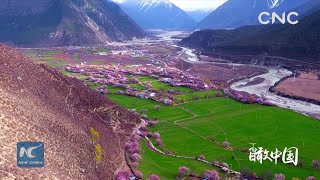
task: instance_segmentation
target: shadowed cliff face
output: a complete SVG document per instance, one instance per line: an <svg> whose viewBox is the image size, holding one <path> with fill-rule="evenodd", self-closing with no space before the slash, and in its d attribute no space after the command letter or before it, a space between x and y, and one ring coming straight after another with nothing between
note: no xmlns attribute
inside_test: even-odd
<svg viewBox="0 0 320 180"><path fill-rule="evenodd" d="M93 0L33 0L26 2L19 0L6 0L0 8L0 41L10 43L17 45L32 46L58 46L81 45L95 45L104 44L110 41L118 41L127 40L133 38L142 38L146 36L141 28L129 17L123 12L119 6L112 2L107 1Z"/></svg>
<svg viewBox="0 0 320 180"><path fill-rule="evenodd" d="M38 65L25 58L17 51L0 44L0 140L0 162L2 162L0 169L0 177L5 177L10 179L26 177L33 179L43 178L56 179L112 179L115 171L119 168L125 168L125 161L123 153L123 145L126 139L140 121L139 118L126 111L115 104L98 93L91 90L76 79L68 78L53 70L43 65ZM21 169L16 166L16 143L22 141L39 141L44 143L45 149L45 167L38 169ZM94 147L90 140L90 127L92 127L100 133L100 139L96 142L101 144L103 152L101 162L95 167L94 154Z"/></svg>

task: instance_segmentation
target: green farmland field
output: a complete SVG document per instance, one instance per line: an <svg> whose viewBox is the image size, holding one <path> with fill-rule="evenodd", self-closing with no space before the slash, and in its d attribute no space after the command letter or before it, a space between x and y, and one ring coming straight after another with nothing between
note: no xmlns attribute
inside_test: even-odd
<svg viewBox="0 0 320 180"><path fill-rule="evenodd" d="M178 155L191 156L205 155L206 159L210 161L217 160L228 163L232 169L239 171L243 168L248 167L259 176L268 169L275 173L282 173L286 175L286 179L290 179L294 177L303 178L310 176L320 177L320 171L312 168L312 160L320 159L320 144L319 140L320 134L320 122L300 114L287 110L276 107L243 104L228 98L217 98L217 97L195 101L191 101L189 98L196 94L189 93L177 96L180 98L184 98L187 102L174 107L160 104L151 100L142 99L131 97L116 95L107 95L110 99L122 106L129 109L135 108L138 112L142 109L149 109L147 114L149 118L157 117L160 121L157 125L149 128L151 132L159 131L164 144L164 149L177 154ZM207 169L213 168L192 160L188 160L169 157L152 152L145 147L145 141L142 144L142 160L139 166L139 170L143 173L145 178L152 173L160 175L162 179L175 179L179 167L184 165L188 167L199 176ZM251 143L256 143L256 147L262 147L270 151L274 151L277 147L281 152L286 147L297 147L299 150L299 161L302 162L302 166L296 166L285 164L280 161L277 165L266 160L262 163L248 161L249 153L240 152L241 149L247 149L251 147ZM222 146L224 141L230 142L232 149L227 149ZM159 112L154 110L154 105L161 105ZM213 92L195 92L197 95L207 93L215 93Z"/></svg>
<svg viewBox="0 0 320 180"><path fill-rule="evenodd" d="M110 93L107 97L124 108L129 109L136 109L137 113L143 109L147 109L147 115L149 119L157 118L160 123L147 129L152 132L160 132L164 145L161 150L173 152L178 155L192 157L204 155L207 160L212 162L217 160L228 163L231 169L238 171L247 168L254 172L260 177L267 171L271 171L273 174L282 173L286 175L286 179L290 179L294 177L304 179L309 176L320 177L320 170L312 168L312 160L320 160L320 144L319 140L320 134L320 122L316 120L289 110L276 107L272 107L255 104L243 104L229 98L215 96L216 92L215 90L196 92L186 87L173 87L167 84L146 76L137 76L141 81L150 82L156 88L174 89L182 94L176 95L174 99L182 99L183 103L173 106L168 106L149 99L143 99L116 94L122 88L113 88L110 84L108 87ZM138 168L146 177L153 173L160 175L162 180L169 180L176 179L178 168L182 166L187 166L196 175L201 176L205 170L214 168L206 164L190 159L182 159L158 154L146 148L146 143L143 139L141 143L142 154L142 160ZM281 152L286 147L297 147L299 150L299 166L295 166L291 164L283 164L281 160L276 164L265 160L262 165L258 162L250 162L247 150L252 147L250 143L256 143L256 147L262 147L270 151L274 151L277 147ZM224 148L222 142L227 141L232 145L230 149ZM88 83L89 86L94 89L102 85L94 83ZM135 86L139 89L145 88L138 84L129 84L128 85ZM158 112L155 108L158 104L160 108ZM221 177L226 176L221 172ZM69 75L65 71L61 73ZM196 101L194 97L198 97Z"/></svg>

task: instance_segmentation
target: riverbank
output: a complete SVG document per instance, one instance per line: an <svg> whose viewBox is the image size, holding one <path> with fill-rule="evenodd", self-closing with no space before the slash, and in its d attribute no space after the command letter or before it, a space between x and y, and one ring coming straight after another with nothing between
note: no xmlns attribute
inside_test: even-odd
<svg viewBox="0 0 320 180"><path fill-rule="evenodd" d="M299 72L286 77L280 80L274 85L269 88L269 91L281 96L293 99L304 101L315 104L320 105L320 82L319 78L317 74L314 75L309 72L310 73L303 72Z"/></svg>

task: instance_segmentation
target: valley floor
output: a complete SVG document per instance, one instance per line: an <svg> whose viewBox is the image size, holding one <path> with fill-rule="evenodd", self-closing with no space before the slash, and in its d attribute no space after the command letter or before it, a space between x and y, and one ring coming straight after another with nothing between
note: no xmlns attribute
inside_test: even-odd
<svg viewBox="0 0 320 180"><path fill-rule="evenodd" d="M287 109L257 104L245 104L224 96L221 89L228 88L229 82L240 77L243 78L264 72L264 68L244 65L220 64L209 63L205 64L190 60L183 61L184 58L191 58L186 54L181 54L181 49L171 42L168 44L161 41L143 42L132 42L125 45L112 45L104 48L38 49L23 49L22 51L36 62L48 65L68 76L76 78L126 109L137 112L151 119L158 119L158 124L148 127L149 132L159 132L163 141L163 146L156 146L162 151L183 156L195 157L204 156L206 160L212 162L217 161L227 163L231 169L238 171L253 171L260 177L268 179L273 178L274 174L282 173L286 175L286 180L294 177L303 178L310 176L320 177L320 171L312 166L312 161L320 159L318 151L320 145L316 138L320 137L320 126L319 121ZM177 177L179 167L186 166L190 169L192 174L202 177L205 170L216 168L192 159L183 159L162 155L149 149L145 140L140 141L142 159L137 169L143 173L143 179L154 173L159 175L163 179L171 180ZM297 147L299 151L299 164L295 166L291 164L285 164L280 161L276 164L267 160L262 163L249 161L249 150L252 146L254 142L256 147L261 147L273 152L276 148L282 151L286 147ZM229 177L217 168L222 178ZM225 142L229 143L231 147L224 147Z"/></svg>

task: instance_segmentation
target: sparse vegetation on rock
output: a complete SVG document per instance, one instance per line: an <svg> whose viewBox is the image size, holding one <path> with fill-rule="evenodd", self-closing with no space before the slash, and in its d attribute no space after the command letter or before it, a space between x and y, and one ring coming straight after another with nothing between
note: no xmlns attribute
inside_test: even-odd
<svg viewBox="0 0 320 180"><path fill-rule="evenodd" d="M96 144L98 145L95 145L95 160L98 164L101 160L102 156L102 149L100 144Z"/></svg>
<svg viewBox="0 0 320 180"><path fill-rule="evenodd" d="M91 139L93 142L93 143L97 141L100 136L100 133L97 131L92 127L90 127Z"/></svg>

